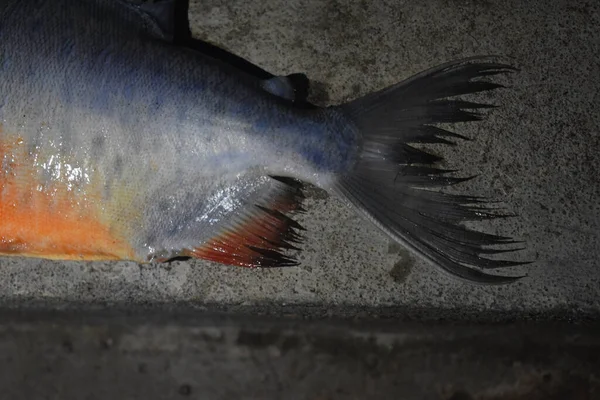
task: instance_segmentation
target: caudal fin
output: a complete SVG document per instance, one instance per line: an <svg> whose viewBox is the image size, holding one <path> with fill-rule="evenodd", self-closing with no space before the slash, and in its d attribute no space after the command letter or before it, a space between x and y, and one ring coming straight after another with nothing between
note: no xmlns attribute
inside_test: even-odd
<svg viewBox="0 0 600 400"><path fill-rule="evenodd" d="M354 123L362 134L362 151L354 171L339 178L334 191L348 200L363 214L396 240L453 275L472 281L485 284L498 284L512 282L520 278L488 274L482 271L524 264L519 262L485 258L484 256L519 250L514 248L515 241L510 238L474 231L463 226L461 222L495 218L505 216L485 204L484 198L443 193L434 189L462 182L467 179L448 176L449 171L438 169L433 166L441 158L409 145L413 143L435 143L452 144L451 139L466 138L441 128L435 124L481 120L482 115L476 111L493 106L450 98L455 96L491 90L502 86L478 78L516 71L512 66L472 58L445 64L417 75L405 81L341 106L342 110Z"/></svg>

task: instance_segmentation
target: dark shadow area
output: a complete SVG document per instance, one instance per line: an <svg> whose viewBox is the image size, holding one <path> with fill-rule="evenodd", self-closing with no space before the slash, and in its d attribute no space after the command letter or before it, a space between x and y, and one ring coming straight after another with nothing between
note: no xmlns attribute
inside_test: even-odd
<svg viewBox="0 0 600 400"><path fill-rule="evenodd" d="M596 374L600 367L600 328L597 324L539 323L490 324L446 323L416 323L392 321L346 321L327 319L308 321L296 318L251 317L198 312L158 312L127 314L106 310L101 312L3 313L0 334L4 372L0 377L0 388L14 399L38 398L41 393L48 399L113 398L210 398L317 399L360 398L397 399L400 392L403 399L502 400L593 399L600 389Z"/></svg>

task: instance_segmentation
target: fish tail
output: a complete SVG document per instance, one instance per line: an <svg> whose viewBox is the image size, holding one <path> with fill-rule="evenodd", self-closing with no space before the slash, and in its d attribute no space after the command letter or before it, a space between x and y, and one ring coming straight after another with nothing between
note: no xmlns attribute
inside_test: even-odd
<svg viewBox="0 0 600 400"><path fill-rule="evenodd" d="M483 271L524 264L519 262L486 258L486 256L518 250L512 238L484 233L466 228L461 223L465 221L489 219L508 216L492 206L484 198L444 193L434 189L459 183L469 179L449 176L452 171L439 169L434 166L441 158L410 145L414 143L437 144L453 144L452 139L467 139L435 125L441 124L482 120L481 110L494 106L456 99L451 97L496 89L503 85L478 79L517 70L509 65L485 61L479 58L471 58L445 64L421 73L398 84L340 106L341 110L361 133L361 152L353 171L339 176L334 183L334 192L347 200L360 212L393 238L452 275L482 284L499 284L512 282L522 277L493 275Z"/></svg>

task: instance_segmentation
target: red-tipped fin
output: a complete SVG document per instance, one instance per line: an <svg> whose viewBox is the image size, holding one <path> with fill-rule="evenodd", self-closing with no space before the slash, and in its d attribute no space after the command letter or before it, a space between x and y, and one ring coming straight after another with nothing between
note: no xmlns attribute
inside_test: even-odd
<svg viewBox="0 0 600 400"><path fill-rule="evenodd" d="M284 180L277 179L280 189L274 198L267 204L258 204L249 208L239 221L235 225L225 228L222 232L199 247L186 251L184 255L225 264L247 267L281 267L298 265L297 260L291 255L283 254L287 250L299 250L295 245L301 241L300 230L305 230L297 222L283 213L301 210L300 203L302 199L301 188Z"/></svg>

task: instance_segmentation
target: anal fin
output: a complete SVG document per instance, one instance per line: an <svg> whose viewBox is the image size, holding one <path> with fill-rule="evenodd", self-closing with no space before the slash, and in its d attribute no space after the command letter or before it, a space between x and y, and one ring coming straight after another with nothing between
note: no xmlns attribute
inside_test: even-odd
<svg viewBox="0 0 600 400"><path fill-rule="evenodd" d="M196 248L185 251L182 255L232 265L247 267L281 267L298 265L297 260L291 255L283 254L287 250L300 250L295 246L302 240L299 231L304 229L286 213L302 210L300 204L302 199L301 188L292 181L273 179L275 192L270 199L250 206L236 219L215 236Z"/></svg>

